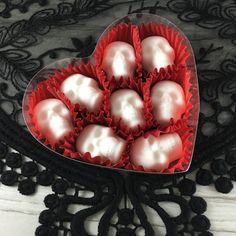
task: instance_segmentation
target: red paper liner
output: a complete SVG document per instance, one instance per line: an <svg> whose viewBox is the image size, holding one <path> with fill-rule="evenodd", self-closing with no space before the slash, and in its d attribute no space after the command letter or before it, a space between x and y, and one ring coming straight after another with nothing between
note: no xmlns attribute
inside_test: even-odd
<svg viewBox="0 0 236 236"><path fill-rule="evenodd" d="M164 169L160 171L158 171L158 173L173 173L176 171L182 171L186 170L189 165L191 158L192 153L193 143L191 139L193 135L192 128L188 127L189 126L185 126L181 129L177 130L174 132L178 133L182 141L183 145L183 154L181 158L169 164L169 165L168 169ZM125 169L146 172L157 172L155 169L146 169L142 166L136 166L130 162L125 166ZM158 137L163 134L170 133L174 133L172 132L165 132L158 130L152 130L154 131L147 132L144 136L146 139L149 135L153 135L156 137Z"/></svg>
<svg viewBox="0 0 236 236"><path fill-rule="evenodd" d="M88 152L84 154L79 153L76 149L76 141L79 134L82 130L75 130L73 134L65 140L65 142L59 147L63 150L63 154L68 157L89 163L94 164L110 167L118 168L123 167L128 163L129 159L129 158L126 147L125 149L122 154L118 162L117 163L113 163L108 159L104 157L100 156L92 157L90 153ZM130 143L132 139L131 137L127 137L126 142L126 146ZM84 127L86 126L85 124Z"/></svg>
<svg viewBox="0 0 236 236"><path fill-rule="evenodd" d="M83 126L82 125L83 121L79 119L76 119L76 113L74 112L74 108L71 106L67 106L70 112L73 122L76 127L63 138L56 143L54 144L50 143L50 141L41 133L36 121L34 119L34 109L37 104L41 101L51 98L56 98L50 90L48 86L48 81L46 80L38 84L36 89L31 92L28 97L27 102L28 100L28 104L27 124L33 134L37 139L42 141L44 144L49 146L54 150L58 149L64 142L65 137L70 138L74 131L78 129Z"/></svg>
<svg viewBox="0 0 236 236"><path fill-rule="evenodd" d="M141 45L139 37L138 27L135 25L130 24L132 23L119 23L119 24L113 27L107 32L105 32L105 33L98 42L94 53L94 57L96 62L96 65L101 68L102 64L103 56L105 48L111 43L117 41L122 41L130 44L134 47L137 67L136 68L136 76L139 77L142 75L141 54ZM110 79L112 78L107 78Z"/></svg>
<svg viewBox="0 0 236 236"><path fill-rule="evenodd" d="M175 52L175 59L174 64L178 66L179 65L186 65L186 61L189 56L189 52L186 51L187 46L185 44L185 38L182 37L184 36L181 36L180 32L175 31L175 29L169 26L164 25L160 23L156 23L152 22L150 23L143 23L138 26L140 39L141 41L146 38L152 36L161 36L167 39L167 40Z"/></svg>
<svg viewBox="0 0 236 236"><path fill-rule="evenodd" d="M51 89L52 87L51 91L53 95L60 99L69 106L73 105L75 110L79 115L81 114L86 115L84 114L94 113L89 111L88 112L87 108L79 104L72 104L69 99L65 96L65 94L60 91L60 87L63 81L73 74L81 74L88 77L93 78L98 83L99 87L102 91L103 99L102 98L101 108L94 114L99 115L99 113L105 109L106 105L107 97L108 97L110 92L106 89L105 84L106 83L100 83L100 81L103 81L102 76L98 71L96 67L90 63L84 64L86 63L82 63L79 65L77 64L73 65L69 64L67 68L62 68L56 72L53 76L50 76L49 81Z"/></svg>
<svg viewBox="0 0 236 236"><path fill-rule="evenodd" d="M149 87L147 83L138 78L134 79L126 78L128 79L126 79L122 77L118 80L112 78L107 85L107 86L110 91L110 96L114 92L120 89L130 89L138 93L139 95L143 101L144 106L142 112L144 116L145 121L145 125L139 126L132 128L128 127L122 119L118 119L111 115L111 110L110 97L111 96L107 97L106 105L107 117L113 122L114 126L116 126L119 131L118 131L122 137L129 137L127 136L132 135L135 137L141 136L147 130L151 127L152 123L152 116L150 111L150 105L148 102L150 95Z"/></svg>
<svg viewBox="0 0 236 236"><path fill-rule="evenodd" d="M193 105L190 99L194 96L193 95L190 88L191 88L192 84L191 83L190 71L188 70L186 66L182 66L182 65L177 66L173 65L174 66L168 66L166 69L162 68L159 72L155 69L152 73L151 71L149 78L147 79L150 87L150 92L154 85L160 81L165 80L167 80L172 81L177 83L182 87L184 91L186 104L186 108L185 112L182 116L181 119L174 121L176 120L170 119L169 125L161 126L152 118L153 123L152 125L153 127L157 127L161 130L165 132L174 132L174 131L179 129L186 124L189 123L190 119L193 119L191 112ZM152 112L152 107L152 103L150 103L150 108Z"/></svg>

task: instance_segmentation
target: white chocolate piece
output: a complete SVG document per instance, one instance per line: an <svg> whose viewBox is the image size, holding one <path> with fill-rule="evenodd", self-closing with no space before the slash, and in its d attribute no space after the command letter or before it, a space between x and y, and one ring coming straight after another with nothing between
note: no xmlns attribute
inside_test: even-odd
<svg viewBox="0 0 236 236"><path fill-rule="evenodd" d="M150 170L161 171L168 168L169 164L177 159L181 158L183 149L182 145L182 141L180 137L177 133L172 133L168 134L164 134L157 137L150 135L148 138L140 137L136 139L131 147L131 161L134 165L139 166L143 166L146 171Z"/></svg>
<svg viewBox="0 0 236 236"><path fill-rule="evenodd" d="M135 52L133 47L129 44L125 42L117 41L111 43L105 48L103 57L102 66L102 67L105 71L109 79L113 76L117 79L118 79L122 76L124 77L128 77L132 78L134 74L136 66Z"/></svg>
<svg viewBox="0 0 236 236"><path fill-rule="evenodd" d="M121 89L116 91L112 94L110 98L111 106L111 113L115 118L119 119L121 118L124 123L125 124L129 127L132 128L136 127L139 125L141 126L145 124L145 119L144 119L142 110L143 108L143 102L141 98L138 94L138 93L130 89Z"/></svg>
<svg viewBox="0 0 236 236"><path fill-rule="evenodd" d="M185 95L183 89L180 85L175 82L165 80L167 81L161 81L155 84L152 89L151 92L151 98L153 107L153 111L154 117L158 124L163 125L167 125L172 117L175 121L179 120L186 109Z"/></svg>
<svg viewBox="0 0 236 236"><path fill-rule="evenodd" d="M58 99L56 99L50 98L52 99L47 99L43 100L36 105L34 109L34 111L33 118L39 128L41 133L46 137L49 142L53 145L66 135L71 131L73 130L73 125L70 113L68 109L63 102Z"/></svg>
<svg viewBox="0 0 236 236"><path fill-rule="evenodd" d="M142 62L144 69L150 72L154 70L156 67L159 71L160 68L165 68L169 65L175 64L174 63L175 57L175 53L173 48L171 47L169 43L164 37L158 36L152 36L144 39L141 44L142 44Z"/></svg>
<svg viewBox="0 0 236 236"><path fill-rule="evenodd" d="M88 151L90 153L92 157L101 156L110 159L112 163L117 163L119 160L125 147L125 140L117 136L111 128L102 126L100 125L93 125L93 124L85 127L81 133L79 135L76 141L76 148L79 153L84 154Z"/></svg>
<svg viewBox="0 0 236 236"><path fill-rule="evenodd" d="M102 101L102 90L99 89L97 81L91 78L85 76L81 74L74 74L65 79L61 85L60 89L70 101L74 104L78 103L79 104L87 108L90 112L94 112L98 111L101 105Z"/></svg>

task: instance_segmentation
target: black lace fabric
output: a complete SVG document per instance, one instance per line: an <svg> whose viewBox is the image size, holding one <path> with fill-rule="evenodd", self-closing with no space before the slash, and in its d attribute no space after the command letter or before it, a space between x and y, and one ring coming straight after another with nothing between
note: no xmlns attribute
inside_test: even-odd
<svg viewBox="0 0 236 236"><path fill-rule="evenodd" d="M16 186L21 194L30 195L36 192L38 185L48 186L52 193L44 197L45 209L39 216L40 225L35 231L36 236L73 235L93 235L86 226L88 219L99 218L95 235L103 236L107 235L126 236L144 235L149 236L155 235L180 236L192 235L207 236L213 235L210 231L210 220L204 214L207 209L207 201L195 195L198 185L214 185L216 192L230 193L236 180L236 11L236 3L232 0L221 1L213 0L176 0L162 1L148 0L144 1L92 0L39 1L31 0L8 1L4 0L0 3L0 121L0 169L1 183L10 186ZM88 57L93 51L98 37L111 22L129 13L150 13L163 16L176 24L188 37L193 47L195 55L200 89L201 107L196 145L191 168L186 174L168 176L128 173L107 170L70 161L47 149L35 140L26 129L22 116L22 100L25 89L32 76L44 66L56 60L68 57ZM151 224L150 215L146 209L151 209L166 227L162 233ZM162 204L177 204L180 209L179 214L172 216ZM81 206L81 210L71 212L71 206Z"/></svg>

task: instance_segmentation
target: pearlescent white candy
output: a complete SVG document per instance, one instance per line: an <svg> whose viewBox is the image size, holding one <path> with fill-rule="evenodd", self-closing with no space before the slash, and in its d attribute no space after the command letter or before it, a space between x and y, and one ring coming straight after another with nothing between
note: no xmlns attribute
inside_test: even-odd
<svg viewBox="0 0 236 236"><path fill-rule="evenodd" d="M116 41L111 43L105 48L103 58L102 67L105 71L107 74L108 78L111 78L113 75L118 80L121 76L126 77L133 77L135 71L136 65L135 52L133 47L129 44L125 42L120 41Z"/></svg>
<svg viewBox="0 0 236 236"><path fill-rule="evenodd" d="M135 140L131 147L131 161L134 165L139 166L143 166L145 170L151 170L160 171L168 168L168 167L171 162L181 158L183 149L182 145L182 141L180 137L177 133L172 133L168 134L164 134L157 137L151 135L147 138L141 137Z"/></svg>
<svg viewBox="0 0 236 236"><path fill-rule="evenodd" d="M76 147L77 151L83 154L89 151L92 157L98 156L101 156L110 159L112 163L117 163L120 158L125 147L125 140L117 136L111 128L102 126L100 125L93 125L93 124L85 127L81 133L79 135L76 141Z"/></svg>
<svg viewBox="0 0 236 236"><path fill-rule="evenodd" d="M111 114L118 119L121 118L124 123L129 127L132 128L146 124L144 119L142 110L143 108L143 102L141 98L138 94L138 93L130 89L121 89L116 91L112 94L110 98L111 106Z"/></svg>
<svg viewBox="0 0 236 236"><path fill-rule="evenodd" d="M65 79L61 85L60 89L70 101L74 104L78 103L78 104L82 105L87 108L90 112L96 112L100 108L102 100L102 90L99 89L97 81L91 78L85 76L81 74L74 74Z"/></svg>
<svg viewBox="0 0 236 236"><path fill-rule="evenodd" d="M73 130L73 125L70 113L68 109L63 102L58 99L46 99L39 102L36 106L35 105L33 118L39 128L41 133L48 139L51 144L53 144L57 143L57 142L71 131Z"/></svg>
<svg viewBox="0 0 236 236"><path fill-rule="evenodd" d="M153 112L155 120L161 125L167 125L170 121L171 117L172 118L176 121L180 119L182 114L184 113L186 109L186 105L185 96L183 89L180 85L175 82L165 80L167 81L161 81L155 84L152 89L151 92L151 97L153 108Z"/></svg>
<svg viewBox="0 0 236 236"><path fill-rule="evenodd" d="M152 36L144 39L141 44L142 44L142 62L144 69L145 69L149 72L153 71L156 67L159 71L160 68L165 68L169 65L175 64L174 63L175 57L175 53L173 48L171 47L169 43L164 37L158 36Z"/></svg>

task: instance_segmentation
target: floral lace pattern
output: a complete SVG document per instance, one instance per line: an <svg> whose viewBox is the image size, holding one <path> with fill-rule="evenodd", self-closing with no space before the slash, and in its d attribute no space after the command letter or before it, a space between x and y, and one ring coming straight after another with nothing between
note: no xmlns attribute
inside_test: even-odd
<svg viewBox="0 0 236 236"><path fill-rule="evenodd" d="M44 199L46 210L41 213L39 217L40 226L36 230L36 235L90 235L84 226L88 217L92 217L99 212L103 212L98 224L97 235L137 235L139 231L148 236L155 235L155 231L150 222L145 206L154 210L156 217L160 217L165 226L166 235L210 235L210 220L204 214L207 209L207 203L203 198L194 196L197 186L214 184L217 191L228 194L233 188L233 181L236 181L236 117L235 113L236 91L235 17L236 4L233 0L228 0L223 2L214 0L202 1L203 0L135 1L85 0L81 1L71 0L55 3L55 1L38 1L23 0L21 1L4 1L1 6L0 17L5 20L0 29L0 141L0 174L2 184L10 186L16 185L21 194L29 195L34 193L39 185L50 186L53 192ZM97 39L106 26L114 20L128 13L147 13L147 12L163 16L174 22L188 37L193 47L196 59L200 89L201 109L196 147L190 172L195 171L195 180L191 180L188 174L175 176L167 176L157 177L150 175L138 175L132 174L122 175L116 172L74 163L65 159L43 147L24 128L24 122L21 115L21 107L24 90L32 76L42 67L56 59L71 57L84 57L91 54L95 46ZM180 214L172 217L161 204L170 202L178 205L181 210ZM88 206L83 210L70 213L70 206L74 204ZM14 19L12 10L19 9L18 17ZM38 7L31 11L31 6L34 2ZM83 192L87 193L89 197L83 197ZM7 17L11 19L13 23L7 22ZM64 34L65 28L69 34Z"/></svg>

